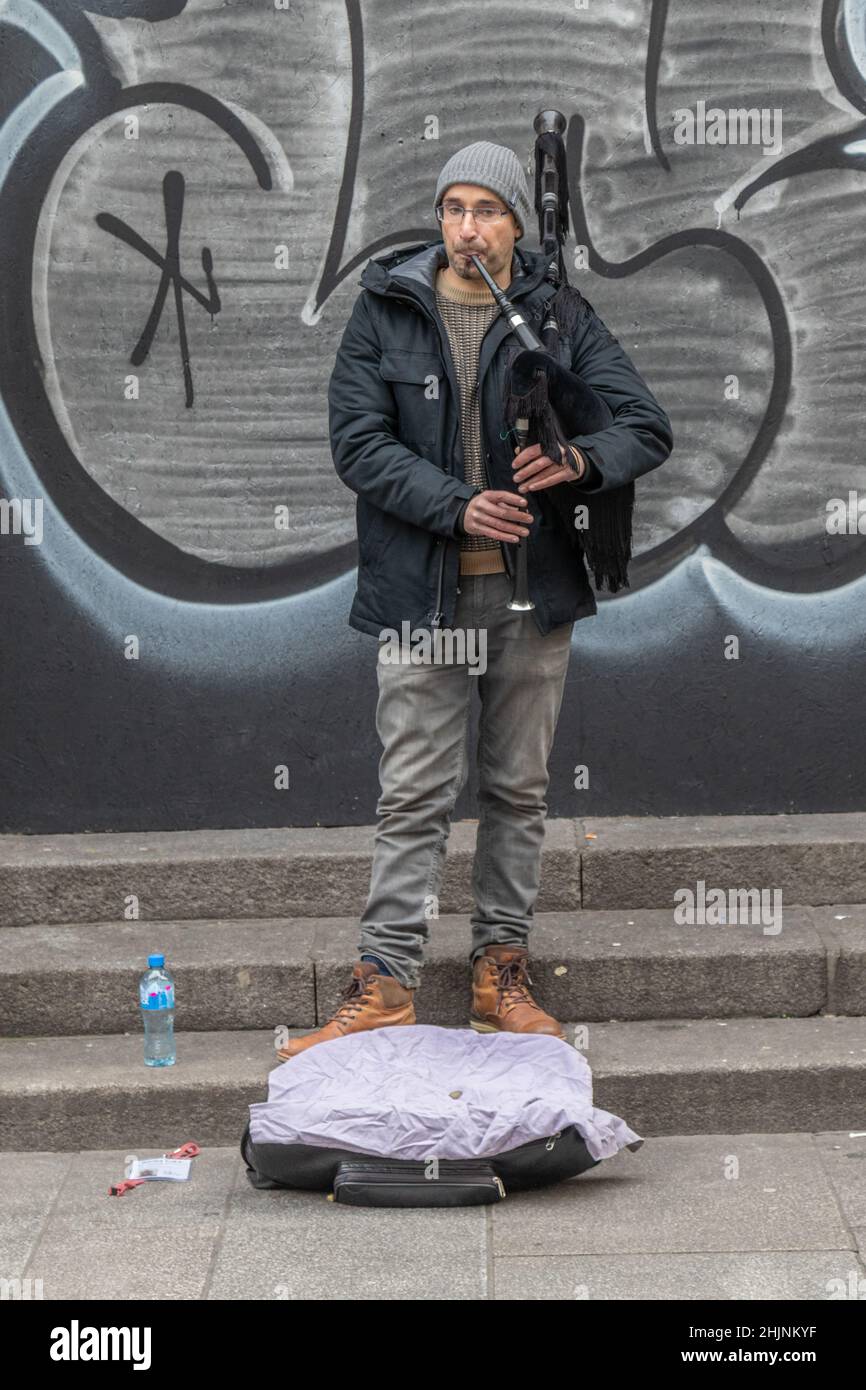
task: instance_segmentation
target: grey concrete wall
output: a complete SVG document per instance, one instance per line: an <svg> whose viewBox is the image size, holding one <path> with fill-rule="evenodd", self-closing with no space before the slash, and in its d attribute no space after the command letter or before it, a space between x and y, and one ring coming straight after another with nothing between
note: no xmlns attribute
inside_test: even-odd
<svg viewBox="0 0 866 1390"><path fill-rule="evenodd" d="M31 545L11 522L0 535L3 733L0 739L0 829L32 831L371 822L376 798L375 643L346 624L354 583L354 498L333 472L327 441L326 379L367 258L437 235L430 208L438 168L456 148L480 137L510 145L529 165L535 111L552 104L567 114L572 276L641 368L675 424L675 454L637 487L632 585L575 628L573 662L551 766L551 815L847 810L862 806L865 552L856 517L843 535L828 530L828 507L865 485L863 462L864 289L860 254L866 165L866 18L862 1L666 5L602 0L414 6L334 0L125 0L22 2L0 13L2 51L0 495L42 507L42 537ZM457 814L475 813L471 781Z"/></svg>

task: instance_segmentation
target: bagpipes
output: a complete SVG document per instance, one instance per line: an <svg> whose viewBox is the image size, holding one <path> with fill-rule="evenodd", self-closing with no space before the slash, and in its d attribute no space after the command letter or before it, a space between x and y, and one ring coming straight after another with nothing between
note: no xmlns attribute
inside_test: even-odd
<svg viewBox="0 0 866 1390"><path fill-rule="evenodd" d="M521 449L537 442L554 462L561 458L561 448L571 436L596 433L612 423L613 415L603 397L557 360L558 336L569 337L592 308L577 289L568 284L562 248L569 229L567 173L562 135L567 123L559 111L543 110L535 119L535 209L539 219L539 238L544 256L551 258L547 278L559 287L548 302L539 337L474 255L472 259L522 347L506 372L503 406L504 423L513 432ZM628 585L627 567L631 552L634 482L592 494L566 481L543 492L568 526L594 576L597 590L606 586L613 593ZM526 538L516 544L517 561L514 592L509 606L522 609L534 607L528 596ZM587 510L587 528L575 527L574 510L577 499Z"/></svg>

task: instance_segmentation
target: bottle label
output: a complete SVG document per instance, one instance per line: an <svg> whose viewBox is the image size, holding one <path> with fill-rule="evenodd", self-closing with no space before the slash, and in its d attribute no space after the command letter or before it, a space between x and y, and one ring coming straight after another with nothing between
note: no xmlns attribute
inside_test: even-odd
<svg viewBox="0 0 866 1390"><path fill-rule="evenodd" d="M167 990L163 990L149 994L146 1001L141 1002L140 1007L147 1010L159 1010L174 1009L175 1005L174 996L174 990L173 986L169 986Z"/></svg>

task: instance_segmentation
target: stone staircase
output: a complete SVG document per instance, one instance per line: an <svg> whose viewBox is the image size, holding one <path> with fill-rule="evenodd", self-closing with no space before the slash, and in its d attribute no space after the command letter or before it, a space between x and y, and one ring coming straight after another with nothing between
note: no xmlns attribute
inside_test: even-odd
<svg viewBox="0 0 866 1390"><path fill-rule="evenodd" d="M306 1032L331 1014L357 952L357 923L369 886L373 827L0 836L0 1147L7 1150L170 1148L190 1138L208 1146L238 1143L252 1102L266 1098L276 1028ZM866 814L550 821L547 827L530 962L534 991L585 1053L593 1070L596 1104L621 1115L642 1135L866 1129ZM476 822L454 824L416 1007L418 1022L468 1027L470 881ZM164 1070L144 1066L136 982L153 950L163 951L177 982L177 1065ZM682 924L674 920L675 893L702 883L710 890L757 889L782 895L781 931L753 922Z"/></svg>

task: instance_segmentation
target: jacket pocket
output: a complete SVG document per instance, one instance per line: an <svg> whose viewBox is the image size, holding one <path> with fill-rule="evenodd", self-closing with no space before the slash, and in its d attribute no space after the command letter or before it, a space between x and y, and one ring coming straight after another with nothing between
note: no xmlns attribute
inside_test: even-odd
<svg viewBox="0 0 866 1390"><path fill-rule="evenodd" d="M442 360L436 353L389 348L383 350L378 370L382 378L390 383L397 409L398 437L408 446L410 440L418 442L424 456L435 456L441 415L440 393L445 376Z"/></svg>
<svg viewBox="0 0 866 1390"><path fill-rule="evenodd" d="M415 384L426 384L430 377L441 379L443 372L443 367L440 357L435 353L394 348L387 348L382 351L379 369L380 374L385 380Z"/></svg>

